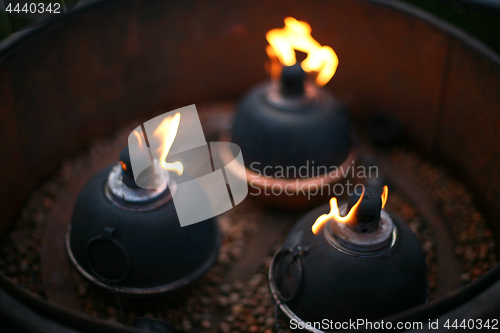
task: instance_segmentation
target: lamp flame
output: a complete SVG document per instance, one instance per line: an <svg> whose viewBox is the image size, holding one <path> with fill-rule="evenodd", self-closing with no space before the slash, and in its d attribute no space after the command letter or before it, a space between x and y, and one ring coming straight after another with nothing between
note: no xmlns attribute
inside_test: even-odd
<svg viewBox="0 0 500 333"><path fill-rule="evenodd" d="M381 196L382 202L382 208L383 210L385 206L388 198L388 187L387 185L383 187L383 192Z"/></svg>
<svg viewBox="0 0 500 333"><path fill-rule="evenodd" d="M126 174L127 172L127 165L122 161L120 161L120 164L122 169Z"/></svg>
<svg viewBox="0 0 500 333"><path fill-rule="evenodd" d="M313 234L317 234L321 228L328 220L333 218L336 221L342 223L346 223L350 222L355 217L357 209L361 202L365 192L365 188L363 186L363 191L360 197L354 206L350 210L346 216L340 216L338 205L336 196L330 199L330 211L328 214L324 214L318 217L312 227Z"/></svg>
<svg viewBox="0 0 500 333"><path fill-rule="evenodd" d="M135 130L133 132L134 135L137 139L139 144L139 148L142 148L142 140L139 133Z"/></svg>
<svg viewBox="0 0 500 333"><path fill-rule="evenodd" d="M317 234L322 227L328 220L333 219L337 222L342 223L347 223L351 222L356 216L357 211L360 204L364 196L365 190L363 186L363 191L360 197L354 206L350 210L346 216L340 216L339 209L336 196L330 199L330 211L328 214L324 214L318 217L312 227L313 234ZM384 208L387 201L388 195L388 187L384 185L382 196L381 194L382 204L382 209Z"/></svg>
<svg viewBox="0 0 500 333"><path fill-rule="evenodd" d="M296 62L295 50L307 53L307 57L301 64L302 69L307 72L318 72L315 82L319 86L324 86L332 78L336 71L339 62L336 54L332 48L328 46L321 46L311 35L311 28L309 24L303 21L299 21L292 17L288 17L284 20L285 27L281 29L272 29L266 34L266 38L270 45L265 49L271 60L270 74L273 79L277 79L281 71L281 65L286 66L293 66Z"/></svg>
<svg viewBox="0 0 500 333"><path fill-rule="evenodd" d="M178 161L171 163L166 162L167 157L170 149L174 141L179 127L180 121L180 113L177 113L173 116L169 116L163 119L159 126L154 131L153 135L160 139L161 144L158 149L160 156L160 164L164 169L174 171L179 175L182 175L184 168L182 163Z"/></svg>

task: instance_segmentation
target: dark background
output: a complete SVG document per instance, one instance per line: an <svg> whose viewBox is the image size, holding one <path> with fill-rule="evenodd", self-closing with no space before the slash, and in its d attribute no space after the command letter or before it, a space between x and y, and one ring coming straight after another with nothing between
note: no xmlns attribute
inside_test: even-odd
<svg viewBox="0 0 500 333"><path fill-rule="evenodd" d="M399 1L409 3L431 13L436 16L441 18L450 23L454 24L483 42L498 53L500 54L500 0L458 0L454 1L450 0L396 0ZM11 28L4 9L4 5L3 0L0 3L0 41L4 39L11 34ZM34 24L31 18L21 14L11 18L16 26L23 26L28 27ZM75 4L79 0L65 0L67 5ZM80 3L85 2L85 0L81 0Z"/></svg>

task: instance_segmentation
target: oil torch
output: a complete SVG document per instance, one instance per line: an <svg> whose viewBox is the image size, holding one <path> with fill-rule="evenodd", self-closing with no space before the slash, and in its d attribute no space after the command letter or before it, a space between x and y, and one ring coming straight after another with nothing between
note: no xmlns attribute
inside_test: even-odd
<svg viewBox="0 0 500 333"><path fill-rule="evenodd" d="M370 188L363 188L362 193L354 193L349 196L348 202L338 205L336 198L332 198L329 205L322 206L308 213L293 227L282 248L274 256L269 272L270 286L274 300L282 313L299 323L316 322L325 319L339 322L359 319L378 320L426 302L428 293L425 258L419 241L408 226L395 216L387 212L384 207L388 197L387 185L381 194Z"/></svg>

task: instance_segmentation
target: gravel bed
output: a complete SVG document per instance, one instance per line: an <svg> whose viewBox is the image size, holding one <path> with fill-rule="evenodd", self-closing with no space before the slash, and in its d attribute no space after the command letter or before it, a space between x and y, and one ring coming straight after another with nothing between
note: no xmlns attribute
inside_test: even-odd
<svg viewBox="0 0 500 333"><path fill-rule="evenodd" d="M435 239L431 229L424 217L420 214L416 208L405 199L404 195L400 194L397 190L390 190L386 208L386 209L397 216L409 226L416 235L422 245L422 249L425 255L427 270L427 275L429 287L429 293L430 299L433 299L436 289L436 279L438 267L436 261L436 256Z"/></svg>
<svg viewBox="0 0 500 333"><path fill-rule="evenodd" d="M416 154L404 148L398 148L393 151L390 156L392 162L408 177L419 183L429 194L437 204L439 208L450 223L458 241L455 251L461 260L463 265L462 283L466 284L475 280L497 264L496 243L491 230L487 225L483 215L475 207L472 196L462 184L448 175L445 170L420 157Z"/></svg>
<svg viewBox="0 0 500 333"><path fill-rule="evenodd" d="M223 242L218 260L206 275L190 287L174 295L152 300L140 300L121 299L125 321L130 324L136 317L147 316L170 321L179 331L260 332L273 333L275 323L273 306L267 283L267 270L274 252L281 247L285 234L262 261L260 268L247 283L238 282L226 283L225 279L233 263L244 255L248 241L260 232L258 222L265 209L253 200L248 199L234 209L219 216L219 221L223 235ZM133 126L127 126L111 137L93 142L85 151L63 163L59 172L33 192L10 233L0 248L0 273L5 274L21 287L46 298L41 278L40 249L49 213L61 197L72 178L93 166L91 162L120 150ZM471 196L461 184L448 176L446 172L408 150L398 148L390 154L391 161L409 177L420 183L438 204L444 215L451 222L459 243L456 252L463 261L464 271L461 277L464 284L473 281L497 263L493 234L486 226L483 216L477 211ZM410 226L420 240L426 256L431 297L434 291L437 267L435 259L435 240L424 218L397 189L391 189L387 209L397 215ZM92 316L114 321L121 321L121 311L114 296L94 288L75 274L78 298L84 312ZM217 109L217 105L210 105L206 114L217 115L219 110L223 109L224 121L219 124L221 130L228 127L230 117L227 112L233 105L229 103Z"/></svg>
<svg viewBox="0 0 500 333"><path fill-rule="evenodd" d="M253 284L256 280L252 280L247 284L236 282L230 285L223 282L232 263L244 254L247 240L258 231L255 221L260 218L259 209L255 209L252 201L247 200L234 209L219 216L219 223L223 236L220 253L217 261L207 274L193 285L173 295L152 299L131 299L121 298L127 323L132 323L133 318L147 316L169 321L180 331L189 331L193 328L211 329L216 321L214 315L225 309L229 310L243 300L242 290ZM76 276L77 284L77 292L84 312L92 316L116 321L120 320L120 311L116 299L105 292L93 288L84 280Z"/></svg>

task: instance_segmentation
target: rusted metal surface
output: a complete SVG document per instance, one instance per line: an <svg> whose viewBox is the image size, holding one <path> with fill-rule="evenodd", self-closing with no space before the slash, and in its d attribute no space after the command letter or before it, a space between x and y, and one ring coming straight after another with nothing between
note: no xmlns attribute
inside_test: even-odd
<svg viewBox="0 0 500 333"><path fill-rule="evenodd" d="M498 235L500 216L498 201L500 196L500 63L495 63L489 59L485 58L475 50L455 40L453 44L453 50L450 65L449 83L446 92L437 145L436 153L442 154L441 158L473 191L479 204L490 216L491 226L496 229Z"/></svg>
<svg viewBox="0 0 500 333"><path fill-rule="evenodd" d="M500 148L497 130L500 124L500 60L456 30L413 9L387 1L342 0L334 1L270 1L260 0L243 2L221 1L168 2L162 1L113 0L91 3L49 24L20 34L0 46L0 153L5 157L0 169L4 182L0 189L1 211L0 236L5 233L30 191L57 168L61 160L79 150L91 138L109 133L138 114L147 117L162 107L168 109L209 99L236 97L267 76L262 66L265 60L265 31L281 26L283 17L290 15L310 22L315 39L336 49L340 61L338 72L329 85L352 109L357 117L379 110L387 111L404 125L412 141L426 153L434 153L448 166L457 168L475 191L477 199L498 218L500 209L496 202L500 194Z"/></svg>
<svg viewBox="0 0 500 333"><path fill-rule="evenodd" d="M95 162L75 179L68 183L68 186L64 194L53 209L48 219L48 224L45 231L41 251L41 260L42 276L45 292L48 300L69 309L80 310L81 306L77 298L75 282L73 269L70 264L66 254L65 243L65 234L67 227L72 215L74 205L81 190L89 180L103 168L117 161L120 150L115 148L116 151L96 159Z"/></svg>
<svg viewBox="0 0 500 333"><path fill-rule="evenodd" d="M435 296L440 297L452 291L461 286L460 277L462 273L462 265L459 258L455 255L455 249L457 245L457 241L450 225L450 221L446 220L432 199L428 195L425 190L403 175L390 161L387 157L381 156L376 156L376 163L380 168L382 174L415 205L417 209L426 219L431 229L436 240L436 259L438 267L436 282L436 289Z"/></svg>
<svg viewBox="0 0 500 333"><path fill-rule="evenodd" d="M315 13L306 18L311 20L313 32L317 39L334 48L339 58L339 66L337 72L328 85L350 106L356 118L360 119L368 114L379 111L389 113L403 125L407 135L423 149L429 149L433 146L432 136L438 104L448 43L448 37L426 23L404 13L399 13L374 3L366 3L362 6L356 1L338 2L338 8L333 8L314 30L314 24L317 20ZM317 12L322 11L318 4Z"/></svg>

